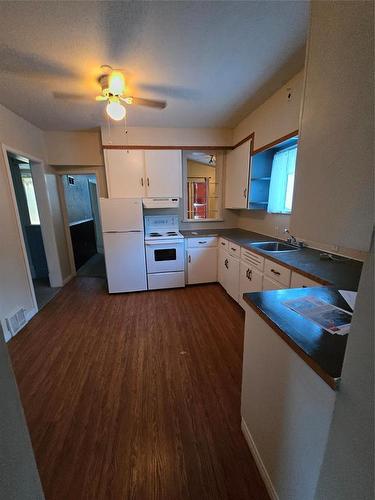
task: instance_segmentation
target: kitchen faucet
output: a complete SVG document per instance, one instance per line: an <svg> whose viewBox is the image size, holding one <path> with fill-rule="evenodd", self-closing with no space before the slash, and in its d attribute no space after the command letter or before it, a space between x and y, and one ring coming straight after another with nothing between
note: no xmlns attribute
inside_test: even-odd
<svg viewBox="0 0 375 500"><path fill-rule="evenodd" d="M290 233L288 228L285 228L284 231L284 233L288 234L289 236L287 239L287 241L288 243L299 247L303 247L304 245L304 243L302 241L300 242L297 240L295 236L294 236Z"/></svg>

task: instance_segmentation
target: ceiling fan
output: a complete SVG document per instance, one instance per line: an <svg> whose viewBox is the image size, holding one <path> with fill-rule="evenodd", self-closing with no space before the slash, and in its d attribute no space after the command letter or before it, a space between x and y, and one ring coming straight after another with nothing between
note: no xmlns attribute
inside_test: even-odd
<svg viewBox="0 0 375 500"><path fill-rule="evenodd" d="M97 78L102 90L100 94L95 97L95 100L99 102L107 102L106 111L109 117L116 121L124 119L126 115L126 109L125 105L140 105L160 109L164 109L167 105L166 101L162 101L143 98L130 95L126 92L125 78L121 69L115 69L108 65L102 65L101 68L105 71ZM87 96L76 94L71 94L55 92L53 97L65 99L86 99Z"/></svg>

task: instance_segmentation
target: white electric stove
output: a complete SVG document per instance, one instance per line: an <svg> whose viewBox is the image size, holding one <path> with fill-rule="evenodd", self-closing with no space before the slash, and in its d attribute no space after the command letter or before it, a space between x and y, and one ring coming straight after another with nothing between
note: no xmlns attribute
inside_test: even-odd
<svg viewBox="0 0 375 500"><path fill-rule="evenodd" d="M178 215L164 215L158 216L145 216L145 244L147 271L148 287L150 289L172 288L185 286L184 260L184 241L183 236L179 231Z"/></svg>

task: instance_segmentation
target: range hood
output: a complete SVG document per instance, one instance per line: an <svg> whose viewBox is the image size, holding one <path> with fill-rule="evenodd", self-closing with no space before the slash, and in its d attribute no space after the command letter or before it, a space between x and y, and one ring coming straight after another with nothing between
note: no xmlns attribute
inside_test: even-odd
<svg viewBox="0 0 375 500"><path fill-rule="evenodd" d="M179 198L177 197L169 198L171 197L159 197L157 198L144 198L143 201L143 206L146 208L178 208L179 206Z"/></svg>

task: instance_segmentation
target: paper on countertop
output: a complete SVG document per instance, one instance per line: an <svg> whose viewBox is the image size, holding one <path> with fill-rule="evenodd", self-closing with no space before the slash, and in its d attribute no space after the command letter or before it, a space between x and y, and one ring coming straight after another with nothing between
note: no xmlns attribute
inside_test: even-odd
<svg viewBox="0 0 375 500"><path fill-rule="evenodd" d="M307 319L315 323L331 334L344 335L349 334L352 313L346 311L323 300L313 296L305 296L283 302L283 305L291 309Z"/></svg>
<svg viewBox="0 0 375 500"><path fill-rule="evenodd" d="M355 302L356 302L357 292L344 290L339 290L339 292L345 300L352 310L354 310Z"/></svg>

